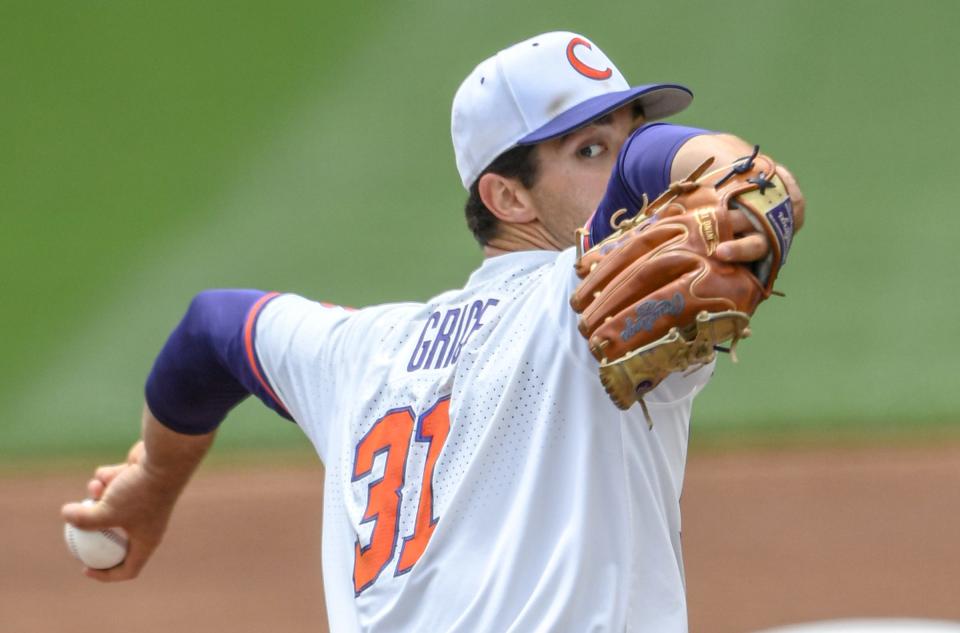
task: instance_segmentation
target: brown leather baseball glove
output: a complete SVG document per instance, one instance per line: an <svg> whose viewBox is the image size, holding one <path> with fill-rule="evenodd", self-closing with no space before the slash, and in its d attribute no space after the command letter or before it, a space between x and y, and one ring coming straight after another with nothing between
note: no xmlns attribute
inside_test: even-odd
<svg viewBox="0 0 960 633"><path fill-rule="evenodd" d="M755 149L754 154L727 167L707 172L714 159L709 159L684 180L673 183L662 195L642 208L634 217L618 223L614 233L587 251L578 253L576 271L581 280L569 303L580 316L579 328L600 364L600 379L614 403L625 410L639 399L650 422L642 397L671 373L711 362L717 350L732 351L738 340L748 335L750 318L760 302L769 297L792 240L793 228L792 204L775 162ZM722 262L714 256L719 243L734 238L730 212L743 212L770 243L769 256L751 266ZM729 350L721 346L730 340Z"/></svg>

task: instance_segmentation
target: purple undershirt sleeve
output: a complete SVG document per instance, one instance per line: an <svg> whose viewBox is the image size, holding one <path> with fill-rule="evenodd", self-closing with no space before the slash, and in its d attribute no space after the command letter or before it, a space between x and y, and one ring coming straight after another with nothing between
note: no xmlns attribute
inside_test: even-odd
<svg viewBox="0 0 960 633"><path fill-rule="evenodd" d="M631 217L642 207L644 193L650 201L667 189L670 183L670 174L674 158L681 147L687 140L696 136L714 133L708 130L659 122L641 126L627 140L621 149L604 197L588 224L590 235L589 245L594 245L612 233L610 219L617 210L627 208L627 217Z"/></svg>
<svg viewBox="0 0 960 633"><path fill-rule="evenodd" d="M209 290L200 293L194 298L179 325L174 329L157 358L147 380L145 390L147 404L154 416L171 430L186 434L205 434L215 429L231 409L252 393L284 417L291 418L267 384L253 351L256 319L260 311L276 294L253 290Z"/></svg>

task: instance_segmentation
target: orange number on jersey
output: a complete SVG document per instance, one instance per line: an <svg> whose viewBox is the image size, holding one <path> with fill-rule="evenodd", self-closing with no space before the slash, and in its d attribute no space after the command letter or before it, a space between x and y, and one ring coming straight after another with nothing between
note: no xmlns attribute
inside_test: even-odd
<svg viewBox="0 0 960 633"><path fill-rule="evenodd" d="M438 518L433 517L433 487L432 483L435 464L449 432L449 412L450 398L446 397L438 402L435 406L420 418L416 441L429 443L428 452L425 465L415 526L413 535L404 539L399 560L397 565L396 576L408 572L419 559L431 537Z"/></svg>
<svg viewBox="0 0 960 633"><path fill-rule="evenodd" d="M409 408L391 412L376 422L357 447L353 472L353 482L370 474L375 458L386 451L386 462L383 477L368 485L368 500L361 524L374 520L370 543L362 548L358 540L355 546L354 584L357 595L373 583L392 558L397 538L397 526L408 451L413 428L414 418Z"/></svg>
<svg viewBox="0 0 960 633"><path fill-rule="evenodd" d="M376 456L386 452L386 462L383 476L368 485L368 500L361 524L374 521L370 543L363 548L358 541L355 545L354 586L356 596L373 584L392 559L398 536L398 526L407 458L410 448L414 425L414 415L410 407L392 411L377 421L357 445L352 482L370 476ZM448 435L450 397L446 396L419 418L416 441L428 444L414 533L404 539L395 576L410 571L426 548L438 519L433 516L433 474L437 460Z"/></svg>

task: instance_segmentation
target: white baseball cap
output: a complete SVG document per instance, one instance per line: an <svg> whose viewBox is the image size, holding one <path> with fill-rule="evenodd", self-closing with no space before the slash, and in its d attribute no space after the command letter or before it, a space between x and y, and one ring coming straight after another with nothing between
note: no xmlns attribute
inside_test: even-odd
<svg viewBox="0 0 960 633"><path fill-rule="evenodd" d="M545 33L513 45L479 64L460 86L453 100L451 129L457 165L464 186L467 190L496 157L514 146L534 144L569 133L631 102L640 102L647 120L664 118L683 110L692 100L692 92L683 86L672 84L653 84L631 87L605 54L582 35L566 31Z"/></svg>

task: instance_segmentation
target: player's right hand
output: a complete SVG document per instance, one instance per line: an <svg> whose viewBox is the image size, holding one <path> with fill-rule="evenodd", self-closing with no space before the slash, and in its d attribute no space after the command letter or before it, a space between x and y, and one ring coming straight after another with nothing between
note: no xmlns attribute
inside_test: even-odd
<svg viewBox="0 0 960 633"><path fill-rule="evenodd" d="M93 579L106 582L133 579L138 575L162 539L178 495L145 468L146 454L143 442L138 442L130 449L126 463L98 467L87 485L88 494L98 503L85 506L79 503L68 503L62 507L61 514L64 520L79 528L89 530L120 527L127 532L129 545L126 559L119 566L106 570L85 569L84 574Z"/></svg>
<svg viewBox="0 0 960 633"><path fill-rule="evenodd" d="M144 445L143 441L139 441L130 449L125 463L102 466L98 467L87 485L88 498L95 500L99 500L106 488L110 483L128 464L139 463L143 455Z"/></svg>

